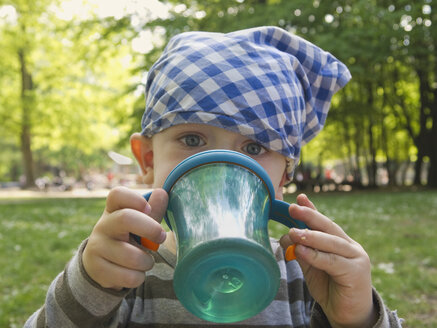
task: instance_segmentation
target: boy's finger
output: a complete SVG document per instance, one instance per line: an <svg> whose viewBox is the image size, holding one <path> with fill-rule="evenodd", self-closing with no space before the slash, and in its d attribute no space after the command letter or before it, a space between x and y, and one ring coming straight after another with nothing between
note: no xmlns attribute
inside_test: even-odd
<svg viewBox="0 0 437 328"><path fill-rule="evenodd" d="M293 242L289 234L286 234L280 237L279 242L281 246L283 249L287 249L289 246L293 244Z"/></svg>
<svg viewBox="0 0 437 328"><path fill-rule="evenodd" d="M109 193L107 197L106 204L106 211L109 213L113 213L113 212L121 209L128 208L136 210L146 214L150 213L150 207L147 202L142 195L127 188L119 186L112 189Z"/></svg>
<svg viewBox="0 0 437 328"><path fill-rule="evenodd" d="M137 247L129 243L121 241L116 241L114 240L106 244L105 251L101 256L110 262L126 268L138 271L147 271L151 269L154 265L154 261L153 257L149 254L143 251Z"/></svg>
<svg viewBox="0 0 437 328"><path fill-rule="evenodd" d="M165 239L165 231L159 222L147 215L136 210L125 208L116 211L108 215L104 221L105 224L96 225L96 228L104 232L103 233L111 238L125 241L129 241L129 233L133 233L140 236L145 237L157 243L162 243Z"/></svg>
<svg viewBox="0 0 437 328"><path fill-rule="evenodd" d="M143 271L134 270L123 267L113 263L103 258L96 258L94 264L93 270L100 273L98 279L100 285L105 288L111 288L119 290L123 288L135 288L142 284L145 279L145 275Z"/></svg>
<svg viewBox="0 0 437 328"><path fill-rule="evenodd" d="M305 206L301 206L296 204L291 204L289 209L290 215L294 218L303 222L311 229L321 231L330 234L338 236L348 240L351 240L349 236L344 232L342 228L327 217L320 213L315 210Z"/></svg>
<svg viewBox="0 0 437 328"><path fill-rule="evenodd" d="M309 207L310 208L314 210L317 210L315 206L309 199L306 194L299 194L297 197L297 201L298 205L303 206Z"/></svg>
<svg viewBox="0 0 437 328"><path fill-rule="evenodd" d="M348 259L336 254L330 253L326 253L300 244L296 246L295 252L304 273L310 266L325 272L329 275L334 277L338 277L344 275L350 268L352 262Z"/></svg>
<svg viewBox="0 0 437 328"><path fill-rule="evenodd" d="M151 207L150 217L160 223L166 211L168 202L168 196L165 190L158 188L153 191L149 199L149 203ZM159 247L159 243L153 241L143 236L134 235L134 238L137 243L139 243L146 248L153 251L157 251ZM161 236L166 236L165 231ZM166 239L164 237L163 241Z"/></svg>
<svg viewBox="0 0 437 328"><path fill-rule="evenodd" d="M155 189L154 189L150 197L148 202L151 207L151 211L147 214L151 217L160 223L162 220L165 214L167 208L168 202L168 196L167 192L163 189L159 188Z"/></svg>
<svg viewBox="0 0 437 328"><path fill-rule="evenodd" d="M295 243L310 247L310 248L319 250L326 253L330 253L339 255L345 258L354 258L359 256L362 248L358 248L356 243L351 243L350 241L340 237L315 230L302 229L298 229L292 228L288 234L292 242Z"/></svg>

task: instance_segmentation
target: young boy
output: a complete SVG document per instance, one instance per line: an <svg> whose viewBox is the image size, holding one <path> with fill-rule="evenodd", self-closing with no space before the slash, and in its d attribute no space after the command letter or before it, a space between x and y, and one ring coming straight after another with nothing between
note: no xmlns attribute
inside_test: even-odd
<svg viewBox="0 0 437 328"><path fill-rule="evenodd" d="M155 188L148 203L141 195L124 188L115 188L109 194L104 212L87 240L83 242L77 253L49 288L45 306L30 317L25 327L196 327L221 325L204 321L187 312L175 297L172 284L176 255L174 234L165 232L160 224L167 205L167 194L161 187L171 170L183 159L198 152L211 149L225 149L238 151L250 156L265 168L276 190L276 198L282 199L282 187L291 177L300 153L300 147L314 137L323 127L332 95L349 81L350 74L346 67L333 56L302 39L276 27L260 27L227 34L196 32L180 34L171 40L160 58L150 70L146 88L146 108L142 122L142 133L131 136L131 147L144 175L144 180ZM230 326L285 327L400 327L400 321L395 313L388 310L371 284L371 266L367 253L337 225L319 212L305 195L298 195L296 204L290 206L291 215L307 224L312 230L292 230L272 245L281 273L281 287L274 301L258 315ZM157 252L145 251L130 241L131 232L162 245ZM296 243L297 261L286 261L283 250Z"/></svg>

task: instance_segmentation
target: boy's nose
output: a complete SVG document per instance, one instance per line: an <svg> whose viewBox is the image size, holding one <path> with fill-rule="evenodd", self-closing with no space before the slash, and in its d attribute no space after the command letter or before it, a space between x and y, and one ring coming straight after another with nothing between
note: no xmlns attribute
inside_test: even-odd
<svg viewBox="0 0 437 328"><path fill-rule="evenodd" d="M214 145L211 149L217 149L230 150L234 151L241 152L241 149L235 144L230 142L222 141Z"/></svg>
<svg viewBox="0 0 437 328"><path fill-rule="evenodd" d="M241 135L234 132L229 131L222 128L218 128L212 127L210 131L211 133L210 137L208 141L210 149L220 149L231 150L241 152Z"/></svg>

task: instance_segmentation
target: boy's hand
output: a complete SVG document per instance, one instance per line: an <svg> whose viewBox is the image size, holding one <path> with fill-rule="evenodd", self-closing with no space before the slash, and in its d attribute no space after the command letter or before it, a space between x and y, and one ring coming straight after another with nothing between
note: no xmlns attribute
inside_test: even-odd
<svg viewBox="0 0 437 328"><path fill-rule="evenodd" d="M139 194L123 187L117 187L111 190L107 198L105 211L93 229L83 253L83 264L86 271L91 278L103 287L119 290L123 288L134 288L140 285L145 279L144 272L150 270L154 264L153 257L139 248L129 243L130 232L147 238L157 243L162 243L166 237L165 231L160 224L166 210L168 199L167 193L161 189L154 190L148 202Z"/></svg>
<svg viewBox="0 0 437 328"><path fill-rule="evenodd" d="M304 274L309 290L315 301L319 303L333 327L372 327L378 318L373 306L371 276L371 266L369 257L361 245L353 240L335 223L317 211L315 207L306 195L302 194L297 197L297 204L291 204L289 211L293 217L306 223L312 230L291 229L288 234L281 237L281 245L285 249L292 244L296 244L295 254Z"/></svg>

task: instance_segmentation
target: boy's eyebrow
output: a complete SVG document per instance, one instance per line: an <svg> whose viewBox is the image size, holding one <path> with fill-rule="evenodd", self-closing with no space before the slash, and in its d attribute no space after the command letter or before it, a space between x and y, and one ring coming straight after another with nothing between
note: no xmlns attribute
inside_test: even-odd
<svg viewBox="0 0 437 328"><path fill-rule="evenodd" d="M185 128L174 130L173 134L174 133L175 135L191 133L194 134L202 134L204 133L204 129L198 129L191 127L183 127Z"/></svg>

